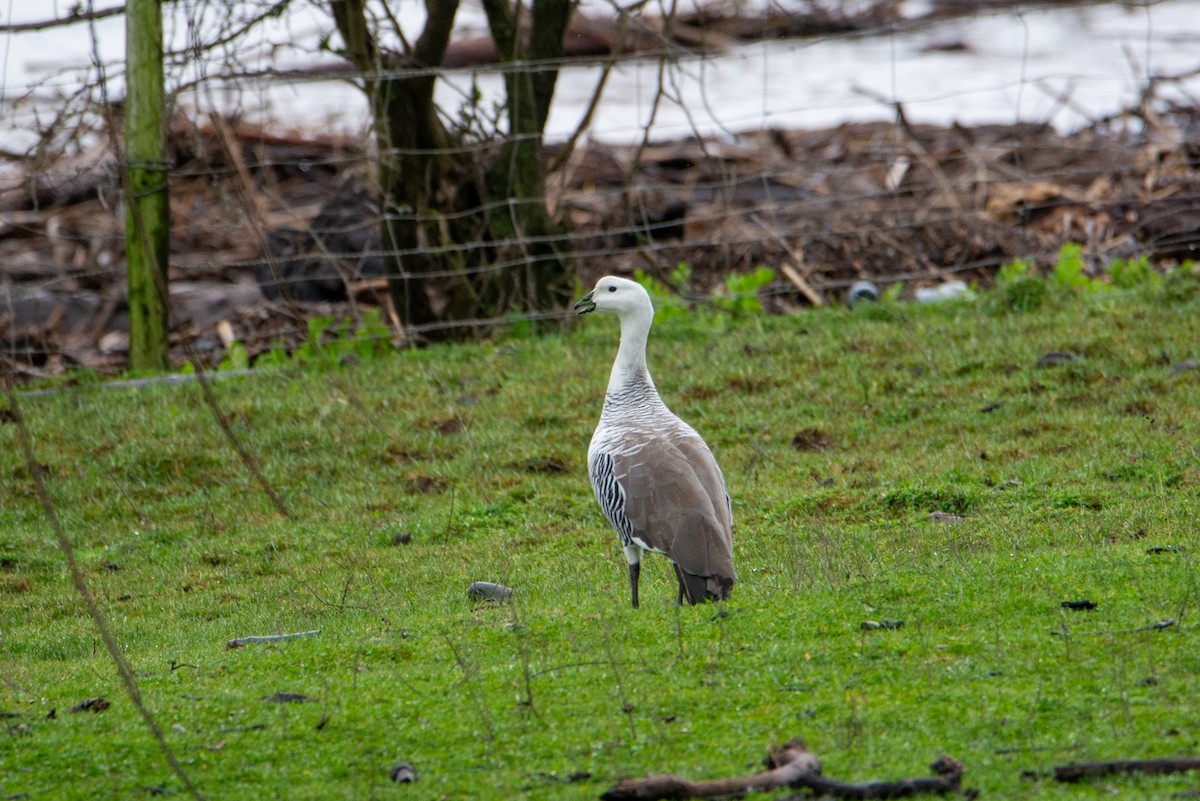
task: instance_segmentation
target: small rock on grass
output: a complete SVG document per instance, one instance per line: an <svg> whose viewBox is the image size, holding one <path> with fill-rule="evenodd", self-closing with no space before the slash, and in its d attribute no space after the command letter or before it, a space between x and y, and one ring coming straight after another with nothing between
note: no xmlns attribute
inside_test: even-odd
<svg viewBox="0 0 1200 801"><path fill-rule="evenodd" d="M1084 599L1085 600L1063 601L1061 602L1061 606L1066 609L1088 611L1095 609L1097 606L1096 602Z"/></svg>
<svg viewBox="0 0 1200 801"><path fill-rule="evenodd" d="M261 700L273 703L304 703L312 700L310 697L302 693L288 692L280 691L267 696L263 696Z"/></svg>
<svg viewBox="0 0 1200 801"><path fill-rule="evenodd" d="M389 776L393 782L402 783L414 783L417 779L417 775L414 766L408 762L398 762L389 770Z"/></svg>
<svg viewBox="0 0 1200 801"><path fill-rule="evenodd" d="M1080 358L1074 353L1063 351L1051 351L1046 353L1037 360L1036 367L1040 368L1044 368L1056 366L1073 362Z"/></svg>
<svg viewBox="0 0 1200 801"><path fill-rule="evenodd" d="M469 586L467 593L468 599L474 602L483 602L487 601L502 602L512 597L513 590L505 585L488 582L476 581Z"/></svg>
<svg viewBox="0 0 1200 801"><path fill-rule="evenodd" d="M68 711L72 713L76 713L88 711L93 712L102 712L111 706L111 703L101 697L87 699L78 703Z"/></svg>
<svg viewBox="0 0 1200 801"><path fill-rule="evenodd" d="M847 305L854 306L860 303L870 303L880 300L881 293L878 287L870 281L860 280L852 284L847 293Z"/></svg>
<svg viewBox="0 0 1200 801"><path fill-rule="evenodd" d="M1172 366L1171 373L1176 375L1194 369L1200 368L1200 361L1194 360L1185 360Z"/></svg>
<svg viewBox="0 0 1200 801"><path fill-rule="evenodd" d="M860 628L865 631L878 630L898 630L904 625L904 620L888 619L882 619L878 621L866 620L862 622Z"/></svg>

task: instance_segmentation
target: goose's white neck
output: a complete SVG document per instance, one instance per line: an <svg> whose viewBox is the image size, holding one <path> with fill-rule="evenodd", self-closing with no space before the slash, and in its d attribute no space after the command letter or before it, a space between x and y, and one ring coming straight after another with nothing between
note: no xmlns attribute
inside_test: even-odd
<svg viewBox="0 0 1200 801"><path fill-rule="evenodd" d="M648 370L646 355L648 336L654 313L653 308L648 303L645 307L628 311L620 315L621 334L619 347L613 366L607 391L610 395L622 393L634 385L648 385L652 390L654 385Z"/></svg>

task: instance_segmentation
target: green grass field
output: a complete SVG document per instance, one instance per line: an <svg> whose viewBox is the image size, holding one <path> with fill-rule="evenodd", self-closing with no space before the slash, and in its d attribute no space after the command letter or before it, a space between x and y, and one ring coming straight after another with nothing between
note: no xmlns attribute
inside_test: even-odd
<svg viewBox="0 0 1200 801"><path fill-rule="evenodd" d="M710 441L734 496L737 585L724 617L713 607L677 608L670 564L652 555L643 569L641 610L630 610L625 563L589 489L584 460L617 342L616 320L589 318L567 332L269 369L212 383L224 416L284 500L290 516L280 515L228 445L195 383L127 389L84 377L17 396L45 482L86 577L171 748L207 799L592 799L623 777L659 772L708 779L755 771L769 745L802 736L833 778L856 781L926 775L931 760L948 753L967 765L964 784L988 799L1162 797L1200 787L1200 775L1116 776L1072 786L1021 774L1075 761L1196 755L1200 738L1200 639L1197 635L1200 382L1196 281L1179 275L1156 288L1091 295L1061 294L1035 312L1007 312L995 297L938 306L897 304L768 318L707 311L661 319L651 336L649 363L666 402ZM24 458L10 408L0 424L0 797L42 800L185 796L133 704L73 584ZM473 580L498 581L515 588L514 604L471 606L465 592ZM312 637L226 649L233 637L316 631ZM388 770L402 759L416 766L416 784L393 784ZM95 696L112 702L104 712L68 711ZM1038 367L1049 351L1072 352L1075 361ZM276 692L304 693L308 702L272 703ZM935 510L963 517L955 523L927 519ZM880 620L904 621L897 630L862 626ZM1090 612L1063 608L1078 599L1096 603Z"/></svg>

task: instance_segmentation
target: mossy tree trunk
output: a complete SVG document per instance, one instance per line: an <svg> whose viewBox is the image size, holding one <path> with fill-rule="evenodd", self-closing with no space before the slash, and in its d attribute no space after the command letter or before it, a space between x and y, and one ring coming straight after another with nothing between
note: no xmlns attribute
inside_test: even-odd
<svg viewBox="0 0 1200 801"><path fill-rule="evenodd" d="M461 258L456 250L445 247L451 243L433 215L451 167L447 153L450 137L439 119L433 97L436 75L419 69L441 64L459 4L458 0L425 0L428 16L423 32L412 48L411 63L398 72L385 65L366 15L366 0L335 0L331 4L335 22L346 46L346 56L364 76L379 156L379 184L383 207L382 244L390 262L392 300L406 325L420 327L438 321L431 299L429 272L456 272L461 269ZM461 280L442 279L442 289L450 288L448 306L461 307ZM464 311L451 307L447 312Z"/></svg>
<svg viewBox="0 0 1200 801"><path fill-rule="evenodd" d="M487 171L486 188L491 198L509 200L502 213L492 210L488 223L493 241L504 244L497 248L501 259L521 262L526 267L506 290L516 296L505 298L505 287L494 293L497 304L523 302L536 309L556 303L569 288L570 258L565 226L551 218L546 207L544 192L545 175L541 157L543 133L558 74L554 62L563 55L563 39L572 9L571 0L534 0L529 12L528 43L521 34L524 7L519 3L514 7L506 0L482 0L500 62L510 65L505 74L509 135ZM512 68L516 62L528 63L532 68Z"/></svg>
<svg viewBox="0 0 1200 801"><path fill-rule="evenodd" d="M127 271L127 292L130 321L130 368L136 370L166 370L169 366L168 266L170 222L168 174L165 152L164 108L165 104L162 49L162 20L159 0L129 0L126 10L126 40L127 90L125 124L126 169L123 174Z"/></svg>
<svg viewBox="0 0 1200 801"><path fill-rule="evenodd" d="M368 19L366 0L332 0L331 9L348 58L362 74L371 109L379 160L379 182L385 216L382 225L382 245L388 254L392 299L405 325L421 327L450 321L497 317L516 309L542 309L564 299L570 268L564 227L552 220L546 208L541 153L542 134L557 76L556 69L506 71L508 137L498 151L472 158L442 123L434 102L435 68L442 64L460 0L426 0L427 20L420 36L407 50L402 65L384 58ZM486 0L485 5L502 63L521 59L552 60L561 56L563 35L571 8L569 0L537 0L533 6L528 47L521 39L521 13L502 0ZM422 339L438 339L454 334L455 328L426 328ZM520 265L493 270L481 268L499 264Z"/></svg>

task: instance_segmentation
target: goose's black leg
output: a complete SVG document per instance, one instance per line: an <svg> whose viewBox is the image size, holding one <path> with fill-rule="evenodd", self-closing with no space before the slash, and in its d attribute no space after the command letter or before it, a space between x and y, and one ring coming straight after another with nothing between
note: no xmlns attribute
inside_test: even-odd
<svg viewBox="0 0 1200 801"><path fill-rule="evenodd" d="M639 607L638 589L640 573L640 562L634 562L629 564L629 572L631 591L632 607L636 609Z"/></svg>

